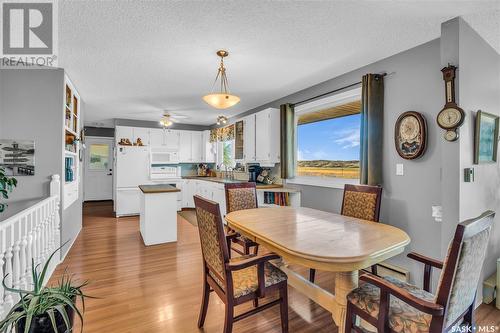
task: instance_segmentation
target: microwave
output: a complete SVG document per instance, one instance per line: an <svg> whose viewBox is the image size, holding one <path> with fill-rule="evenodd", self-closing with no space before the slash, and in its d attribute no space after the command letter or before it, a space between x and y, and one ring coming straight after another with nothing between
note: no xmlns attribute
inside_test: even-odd
<svg viewBox="0 0 500 333"><path fill-rule="evenodd" d="M155 164L168 164L179 163L179 153L178 151L170 150L162 148L151 148L150 157L150 161L152 165Z"/></svg>

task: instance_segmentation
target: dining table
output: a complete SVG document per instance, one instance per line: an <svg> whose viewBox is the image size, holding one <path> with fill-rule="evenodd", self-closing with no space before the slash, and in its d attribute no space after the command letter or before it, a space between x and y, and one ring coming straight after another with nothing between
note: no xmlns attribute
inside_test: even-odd
<svg viewBox="0 0 500 333"><path fill-rule="evenodd" d="M358 271L369 267L402 253L411 240L406 232L393 226L303 207L267 207L230 212L224 217L230 228L279 255L282 259L274 263L288 275L288 284L330 312L335 323L339 328L339 332L345 332L347 295L358 286ZM333 293L318 286L293 270L289 265L297 265L333 273L335 283Z"/></svg>

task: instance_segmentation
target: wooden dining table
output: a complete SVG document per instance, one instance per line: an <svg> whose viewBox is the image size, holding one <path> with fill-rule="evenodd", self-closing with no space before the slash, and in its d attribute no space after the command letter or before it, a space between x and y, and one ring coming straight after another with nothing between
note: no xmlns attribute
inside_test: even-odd
<svg viewBox="0 0 500 333"><path fill-rule="evenodd" d="M234 211L225 216L228 226L250 239L281 256L282 260L274 263L288 275L288 284L330 312L340 332L344 332L346 317L347 295L358 286L358 271L402 253L411 238L403 231L390 225L363 220L308 208L278 207L274 208L262 208ZM298 265L323 271L333 272L335 276L335 284L333 293L315 285L299 274L290 269L289 265Z"/></svg>

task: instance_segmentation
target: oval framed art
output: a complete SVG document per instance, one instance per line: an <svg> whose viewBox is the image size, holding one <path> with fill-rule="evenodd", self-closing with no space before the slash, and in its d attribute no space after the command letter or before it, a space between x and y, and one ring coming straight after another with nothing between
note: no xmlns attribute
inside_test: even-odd
<svg viewBox="0 0 500 333"><path fill-rule="evenodd" d="M395 146L398 153L402 158L410 160L418 158L424 154L426 149L427 133L427 127L425 118L419 112L411 111L407 111L400 115L397 120L395 126L395 131L394 135L395 139Z"/></svg>

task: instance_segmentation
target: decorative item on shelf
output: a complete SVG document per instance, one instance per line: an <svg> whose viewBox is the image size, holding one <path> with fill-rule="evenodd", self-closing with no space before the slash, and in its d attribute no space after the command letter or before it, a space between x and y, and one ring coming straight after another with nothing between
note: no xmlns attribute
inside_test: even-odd
<svg viewBox="0 0 500 333"><path fill-rule="evenodd" d="M127 138L121 138L118 144L119 145L128 146L132 146L132 145L131 141Z"/></svg>
<svg viewBox="0 0 500 333"><path fill-rule="evenodd" d="M15 176L33 176L35 173L35 142L32 140L22 140L0 139L0 167L4 167L6 175Z"/></svg>
<svg viewBox="0 0 500 333"><path fill-rule="evenodd" d="M224 66L224 58L230 54L224 50L219 50L216 54L221 58L220 65L218 69L217 74L212 88L212 92L214 87L218 80L220 80L220 92L213 92L204 96L203 95L203 100L208 104L215 108L220 109L225 109L233 106L237 104L241 99L237 96L229 93L228 85L228 81L226 73L226 69Z"/></svg>
<svg viewBox="0 0 500 333"><path fill-rule="evenodd" d="M73 170L74 162L72 157L65 157L65 182L69 183L74 181L74 172Z"/></svg>
<svg viewBox="0 0 500 333"><path fill-rule="evenodd" d="M414 111L407 111L400 115L397 120L395 126L395 131L394 136L396 149L401 158L410 160L415 159L423 155L426 149L427 131L426 121L423 115Z"/></svg>
<svg viewBox="0 0 500 333"><path fill-rule="evenodd" d="M442 110L438 113L437 120L438 125L446 131L444 137L447 141L454 141L459 138L458 129L464 122L465 114L463 110L455 103L455 85L454 80L456 76L456 71L457 67L449 65L442 69L443 77L445 84L445 97L446 103Z"/></svg>
<svg viewBox="0 0 500 333"><path fill-rule="evenodd" d="M76 303L78 297L84 305L84 299L91 297L83 293L82 289L89 284L87 281L80 283L75 283L72 277L65 270L62 276L58 281L56 285L50 286L44 286L49 265L53 257L61 248L57 248L50 256L40 272L39 266L32 262L31 268L34 283L30 284L32 290L26 290L4 285L6 291L20 296L20 300L15 304L4 319L0 321L0 332L28 332L33 333L52 332L56 333L69 332L73 331L74 314L76 313L80 319L83 332L83 316Z"/></svg>
<svg viewBox="0 0 500 333"><path fill-rule="evenodd" d="M141 138L137 138L136 143L135 141L134 146L144 146L144 145Z"/></svg>
<svg viewBox="0 0 500 333"><path fill-rule="evenodd" d="M479 110L476 115L475 128L474 153L474 164L487 163L496 162L497 158L499 127L499 117Z"/></svg>
<svg viewBox="0 0 500 333"><path fill-rule="evenodd" d="M223 115L221 115L217 117L217 121L216 124L219 125L223 125L227 123L228 119L228 118Z"/></svg>
<svg viewBox="0 0 500 333"><path fill-rule="evenodd" d="M0 166L0 198L4 199L8 199L9 197L9 193L13 191L14 187L16 187L18 182L16 178L12 177L7 177L5 168ZM0 214L4 211L7 206L8 205L4 203L0 203Z"/></svg>

